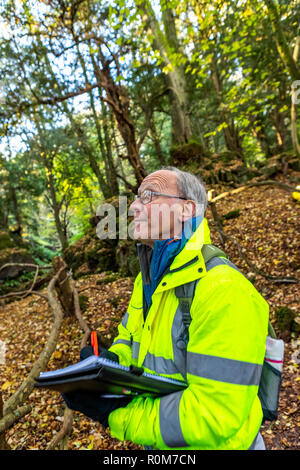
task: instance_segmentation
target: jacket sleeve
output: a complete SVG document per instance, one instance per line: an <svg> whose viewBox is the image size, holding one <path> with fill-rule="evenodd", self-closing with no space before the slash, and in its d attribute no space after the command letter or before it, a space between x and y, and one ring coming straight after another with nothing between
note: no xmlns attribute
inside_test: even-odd
<svg viewBox="0 0 300 470"><path fill-rule="evenodd" d="M140 283L142 282L140 272L135 279L132 295L126 312L121 322L118 327L118 336L114 340L109 350L118 355L119 359L119 363L128 367L132 364L132 348L134 345L133 338L139 319L137 315L142 313L142 309L143 309Z"/></svg>
<svg viewBox="0 0 300 470"><path fill-rule="evenodd" d="M191 310L192 320L189 330L189 341L187 349L187 377L188 387L182 392L177 392L160 398L140 397L135 399L126 407L115 410L108 416L112 436L122 440L129 440L138 444L150 445L160 449L168 449L194 447L205 449L227 448L229 443L243 427L258 431L262 418L261 406L257 395L262 365L264 359L268 320L268 304L247 280L242 280L240 273L226 270L224 276L214 276L208 275L198 284ZM249 437L243 442L238 444L243 448L249 448L255 435L246 432L242 434ZM226 268L218 267L219 271Z"/></svg>

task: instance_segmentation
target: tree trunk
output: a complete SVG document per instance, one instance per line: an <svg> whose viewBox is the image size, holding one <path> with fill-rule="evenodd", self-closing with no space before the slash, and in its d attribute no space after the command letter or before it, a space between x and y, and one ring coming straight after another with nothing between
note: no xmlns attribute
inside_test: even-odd
<svg viewBox="0 0 300 470"><path fill-rule="evenodd" d="M93 152L90 148L83 131L80 126L80 125L76 123L65 101L61 103L65 113L69 120L72 128L78 140L78 144L81 150L87 157L91 168L96 177L101 191L105 199L110 197L110 189L102 174L100 169L98 163L97 159ZM51 63L48 57L46 50L44 55L48 71L51 77L55 83L58 91L63 94L60 84L56 78L55 74L52 69ZM44 47L40 39L38 37L38 44L41 49L45 48Z"/></svg>
<svg viewBox="0 0 300 470"><path fill-rule="evenodd" d="M72 284L67 270L68 268L62 257L56 256L52 259L53 268L55 272L60 272L55 288L59 299L66 315L71 316L75 316L75 310Z"/></svg>
<svg viewBox="0 0 300 470"><path fill-rule="evenodd" d="M276 134L278 146L278 151L281 152L286 148L287 143L288 139L288 135L286 127L284 120L284 116L283 114L279 112L277 108L275 108L272 118L276 130Z"/></svg>
<svg viewBox="0 0 300 470"><path fill-rule="evenodd" d="M47 162L47 158L44 158L46 168L48 169L48 174L47 174L49 186L50 186L50 191L51 203L54 215L55 223L59 239L63 250L68 246L68 239L66 234L62 223L60 217L60 203L58 203L56 195L56 191L52 171L52 169Z"/></svg>
<svg viewBox="0 0 300 470"><path fill-rule="evenodd" d="M268 157L272 154L271 149L269 143L266 137L265 130L264 132L263 128L257 131L254 126L253 128L252 126L252 132L254 136L257 140L261 149L264 153L266 157Z"/></svg>
<svg viewBox="0 0 300 470"><path fill-rule="evenodd" d="M92 89L88 92L90 99L90 103L97 134L100 150L104 163L105 172L106 178L106 185L107 187L105 191L106 195L105 198L120 194L119 191L116 174L114 173L114 169L111 163L112 157L111 153L109 155L110 148L107 144L106 139L103 141L101 125L96 111L94 98ZM87 74L85 63L80 51L78 43L78 40L73 33L73 37L77 44L77 51L85 79L86 85L90 85ZM106 126L105 121L105 115L103 119L104 127ZM107 132L104 128L105 138ZM91 55L91 59L93 63L93 55ZM103 111L103 102L102 104L102 113Z"/></svg>
<svg viewBox="0 0 300 470"><path fill-rule="evenodd" d="M102 69L95 63L95 74L98 80L101 82L106 93L106 98L102 97L103 101L108 103L116 119L119 131L126 145L127 155L122 157L129 161L133 169L138 184L139 186L147 174L140 158L136 140L135 127L129 116L129 99L126 90L121 86L116 84L111 74L109 66L110 62L105 59L101 52L99 44L99 51L101 58Z"/></svg>
<svg viewBox="0 0 300 470"><path fill-rule="evenodd" d="M292 89L291 110L291 132L293 148L297 156L300 158L300 146L298 138L297 122L296 111L296 107L295 98L296 100L295 92L295 88L292 83ZM293 58L295 62L296 64L298 60L298 59L300 44L300 36L297 36L293 54Z"/></svg>
<svg viewBox="0 0 300 470"><path fill-rule="evenodd" d="M3 433L0 433L0 450L10 450L10 446L7 443L5 437L5 432L1 432ZM0 392L0 422L3 417L3 402L1 390Z"/></svg>
<svg viewBox="0 0 300 470"><path fill-rule="evenodd" d="M281 27L280 19L276 3L272 0L264 0L267 7L270 20L277 47L278 52L285 66L286 66L293 81L300 80L300 71L296 61L294 59L284 32Z"/></svg>
<svg viewBox="0 0 300 470"><path fill-rule="evenodd" d="M152 117L150 121L150 132L151 138L153 142L156 154L157 157L161 165L166 165L166 159L161 147L160 139L157 133L157 130L155 124L154 118Z"/></svg>
<svg viewBox="0 0 300 470"><path fill-rule="evenodd" d="M240 140L239 134L234 125L234 120L228 111L224 111L224 106L222 94L222 84L217 67L216 62L212 57L210 65L212 80L217 96L219 104L219 111L222 122L224 122L228 125L222 129L226 146L228 150L233 152L238 155L242 155L243 152Z"/></svg>
<svg viewBox="0 0 300 470"><path fill-rule="evenodd" d="M188 113L188 103L186 89L185 75L182 66L172 63L171 54L178 53L179 47L173 13L171 8L162 7L162 16L165 33L162 32L154 11L149 0L145 0L144 2L138 5L146 17L146 26L151 30L154 37L153 42L154 48L158 50L163 61L165 81L169 91L170 107L170 111L172 122L172 129L173 145L179 145L188 142L192 135L190 119Z"/></svg>
<svg viewBox="0 0 300 470"><path fill-rule="evenodd" d="M112 195L119 195L119 186L116 173L115 166L113 161L113 157L111 141L112 140L109 134L109 129L107 123L109 120L108 112L105 104L101 98L101 104L103 120L103 124L104 138L105 145L107 158L108 176L108 181L112 189ZM100 89L99 92L100 95ZM102 99L102 94L101 97Z"/></svg>
<svg viewBox="0 0 300 470"><path fill-rule="evenodd" d="M50 198L49 202L53 211L56 229L60 242L61 246L63 250L68 246L68 239L63 226L60 219L60 214L61 204L57 201L56 192L53 174L52 172L53 168L53 155L50 161L47 156L47 149L42 148L43 152L42 153L44 165L46 171L46 175L50 190ZM39 121L39 117L35 112L34 117L34 121L36 125L40 138L40 142L43 142L43 135L41 126Z"/></svg>
<svg viewBox="0 0 300 470"><path fill-rule="evenodd" d="M22 221L20 213L19 208L16 191L14 186L10 186L11 197L12 199L13 205L13 209L17 225L17 232L21 238L22 236Z"/></svg>
<svg viewBox="0 0 300 470"><path fill-rule="evenodd" d="M108 185L111 189L112 195L119 195L119 186L112 153L111 139L109 133L107 122L109 121L108 116L108 112L105 104L103 101L103 96L102 89L98 88L98 89L101 106L103 126L104 138L104 144L102 144L103 152L105 156L105 163L106 173ZM97 79L96 69L97 70L95 59L93 54L90 54L91 61L93 65L94 74ZM112 128L114 128L114 123L111 119ZM91 43L89 40L89 44L91 47ZM100 122L99 125L100 128Z"/></svg>
<svg viewBox="0 0 300 470"><path fill-rule="evenodd" d="M166 82L169 89L170 96L171 114L173 126L173 142L176 144L187 142L191 138L192 134L190 118L188 114L188 103L186 91L186 83L184 70L182 66L173 64L173 69L165 77ZM180 47L177 36L175 21L172 9L163 7L162 10L162 18L164 26L165 36L168 47L173 53L180 53ZM161 35L158 35L156 41L159 41ZM161 49L163 44L159 45L157 42L158 47Z"/></svg>

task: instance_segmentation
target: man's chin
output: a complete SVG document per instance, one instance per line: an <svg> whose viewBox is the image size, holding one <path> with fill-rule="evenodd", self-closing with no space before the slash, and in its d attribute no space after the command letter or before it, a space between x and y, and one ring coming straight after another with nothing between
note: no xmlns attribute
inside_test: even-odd
<svg viewBox="0 0 300 470"><path fill-rule="evenodd" d="M156 239L149 239L147 235L140 232L134 232L133 237L134 241L135 239L136 241L149 246L154 246L155 240Z"/></svg>

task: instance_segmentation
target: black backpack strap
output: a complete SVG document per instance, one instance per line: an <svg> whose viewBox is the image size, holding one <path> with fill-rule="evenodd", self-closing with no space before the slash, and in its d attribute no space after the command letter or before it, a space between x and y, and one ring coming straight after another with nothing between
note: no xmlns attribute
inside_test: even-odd
<svg viewBox="0 0 300 470"><path fill-rule="evenodd" d="M188 340L188 330L191 322L191 318L190 311L197 283L198 283L199 279L183 284L179 286L175 287L175 294L178 299L179 303L179 308L181 312L182 316L182 320L185 327L185 331L182 339L187 346ZM202 248L202 253L206 266L207 271L218 264L223 264L223 259L232 265L232 267L235 267L227 258L226 254L221 250L213 245L205 244ZM221 257L222 255L222 260L216 257Z"/></svg>
<svg viewBox="0 0 300 470"><path fill-rule="evenodd" d="M227 255L222 250L215 246L211 244L204 244L201 250L204 261L206 265L212 258L219 257L223 257L227 259Z"/></svg>
<svg viewBox="0 0 300 470"><path fill-rule="evenodd" d="M188 330L191 322L191 318L190 311L197 283L201 279L197 279L189 283L178 286L175 289L175 294L179 301L179 307L182 313L182 320L185 328L184 340L187 346L188 340ZM213 245L205 244L202 249L202 253L205 263L207 272L214 267L222 264L226 264L239 272L244 275L227 257L227 255L221 250ZM269 319L268 328L268 335L276 340L276 334Z"/></svg>
<svg viewBox="0 0 300 470"><path fill-rule="evenodd" d="M196 285L199 279L187 283L176 287L175 288L175 294L179 301L179 307L182 314L182 318L184 325L188 328L190 324L191 320L190 310L194 295L195 291Z"/></svg>

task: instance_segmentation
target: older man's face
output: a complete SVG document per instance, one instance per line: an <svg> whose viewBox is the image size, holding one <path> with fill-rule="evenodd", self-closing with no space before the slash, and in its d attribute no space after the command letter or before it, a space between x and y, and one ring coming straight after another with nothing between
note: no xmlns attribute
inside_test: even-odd
<svg viewBox="0 0 300 470"><path fill-rule="evenodd" d="M148 245L153 246L155 240L169 239L175 236L180 236L182 231L182 216L184 200L175 198L153 195L151 203L143 204L139 198L132 203L130 207L130 211L134 216L134 220L135 226L133 235L135 239L139 239ZM139 195L141 196L145 190L149 190L160 193L175 196L180 196L177 183L177 176L175 172L168 170L160 170L151 174L144 179L139 189Z"/></svg>

